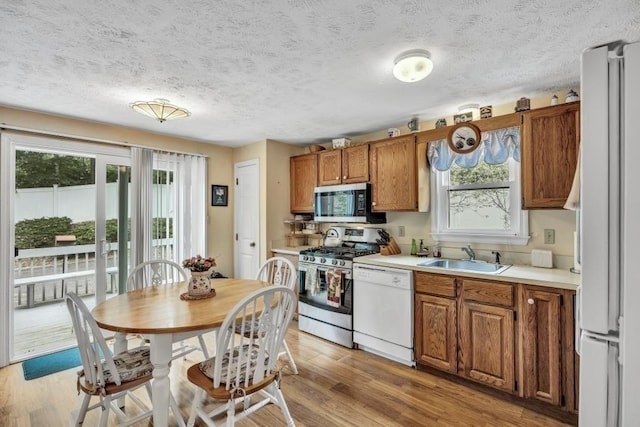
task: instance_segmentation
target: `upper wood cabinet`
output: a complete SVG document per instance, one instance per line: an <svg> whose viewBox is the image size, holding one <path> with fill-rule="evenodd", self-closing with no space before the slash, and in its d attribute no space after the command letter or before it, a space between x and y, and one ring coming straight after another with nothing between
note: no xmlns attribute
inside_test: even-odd
<svg viewBox="0 0 640 427"><path fill-rule="evenodd" d="M292 213L312 213L314 209L314 190L317 185L317 155L314 153L298 156L290 157L290 209Z"/></svg>
<svg viewBox="0 0 640 427"><path fill-rule="evenodd" d="M418 200L417 196L416 155L415 135L411 134L370 143L370 159L371 165L370 169L372 189L372 211L416 211Z"/></svg>
<svg viewBox="0 0 640 427"><path fill-rule="evenodd" d="M522 112L522 136L521 147L523 203L523 209L548 208L562 208L565 203L570 191L577 165L580 136L580 102L554 106Z"/></svg>
<svg viewBox="0 0 640 427"><path fill-rule="evenodd" d="M369 181L369 148L368 144L364 144L342 149L324 151L318 152L318 186L331 185L352 183L365 182Z"/></svg>
<svg viewBox="0 0 640 427"><path fill-rule="evenodd" d="M368 182L370 177L369 168L369 144L362 144L355 146L346 148L342 150L342 183L351 183Z"/></svg>

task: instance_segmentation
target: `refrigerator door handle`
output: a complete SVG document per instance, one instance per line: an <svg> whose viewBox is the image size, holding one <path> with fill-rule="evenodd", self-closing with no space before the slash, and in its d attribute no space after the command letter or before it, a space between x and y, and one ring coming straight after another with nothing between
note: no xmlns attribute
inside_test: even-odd
<svg viewBox="0 0 640 427"><path fill-rule="evenodd" d="M574 305L574 326L575 330L574 335L574 347L575 351L579 356L581 353L581 306L582 302L581 298L582 290L581 285L579 285L576 290L575 300Z"/></svg>

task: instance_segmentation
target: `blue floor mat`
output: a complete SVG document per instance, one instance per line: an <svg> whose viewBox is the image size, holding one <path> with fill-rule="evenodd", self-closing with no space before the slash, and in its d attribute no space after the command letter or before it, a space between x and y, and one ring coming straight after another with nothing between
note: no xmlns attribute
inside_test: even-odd
<svg viewBox="0 0 640 427"><path fill-rule="evenodd" d="M46 355L33 358L22 363L23 371L25 380L30 380L68 369L78 366L82 364L79 352L77 347L75 347L70 349L64 350Z"/></svg>

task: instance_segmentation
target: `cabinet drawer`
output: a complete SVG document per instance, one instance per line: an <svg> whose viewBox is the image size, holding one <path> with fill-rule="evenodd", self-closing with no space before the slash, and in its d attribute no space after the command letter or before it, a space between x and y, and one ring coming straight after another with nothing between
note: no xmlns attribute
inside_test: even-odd
<svg viewBox="0 0 640 427"><path fill-rule="evenodd" d="M455 298L455 277L449 276L439 275L419 272L415 272L415 293L423 293L440 296Z"/></svg>
<svg viewBox="0 0 640 427"><path fill-rule="evenodd" d="M475 301L490 304L511 307L514 305L514 287L510 284L505 284L475 280L464 279L462 282L462 298L466 301Z"/></svg>

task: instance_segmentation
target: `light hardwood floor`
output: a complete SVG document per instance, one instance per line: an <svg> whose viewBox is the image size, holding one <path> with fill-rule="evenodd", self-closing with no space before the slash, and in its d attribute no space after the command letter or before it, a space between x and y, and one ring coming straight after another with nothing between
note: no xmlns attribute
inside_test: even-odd
<svg viewBox="0 0 640 427"><path fill-rule="evenodd" d="M286 337L295 359L300 373L294 376L285 366L283 370L282 389L293 417L298 426L564 426L568 425L464 385L395 363L363 351L350 350L296 330L298 323L294 322ZM30 381L24 380L20 363L0 369L0 425L7 427L71 426L81 400L76 391L76 368ZM186 361L174 361L171 370L171 388L179 403L184 417L188 417L195 388L186 380L186 368L201 360L201 352L189 354ZM239 422L238 426L268 426L285 425L279 408L269 405L248 418ZM84 426L96 426L99 414L96 409L88 414ZM111 415L109 426L115 426L115 416ZM148 420L139 426L152 425Z"/></svg>

